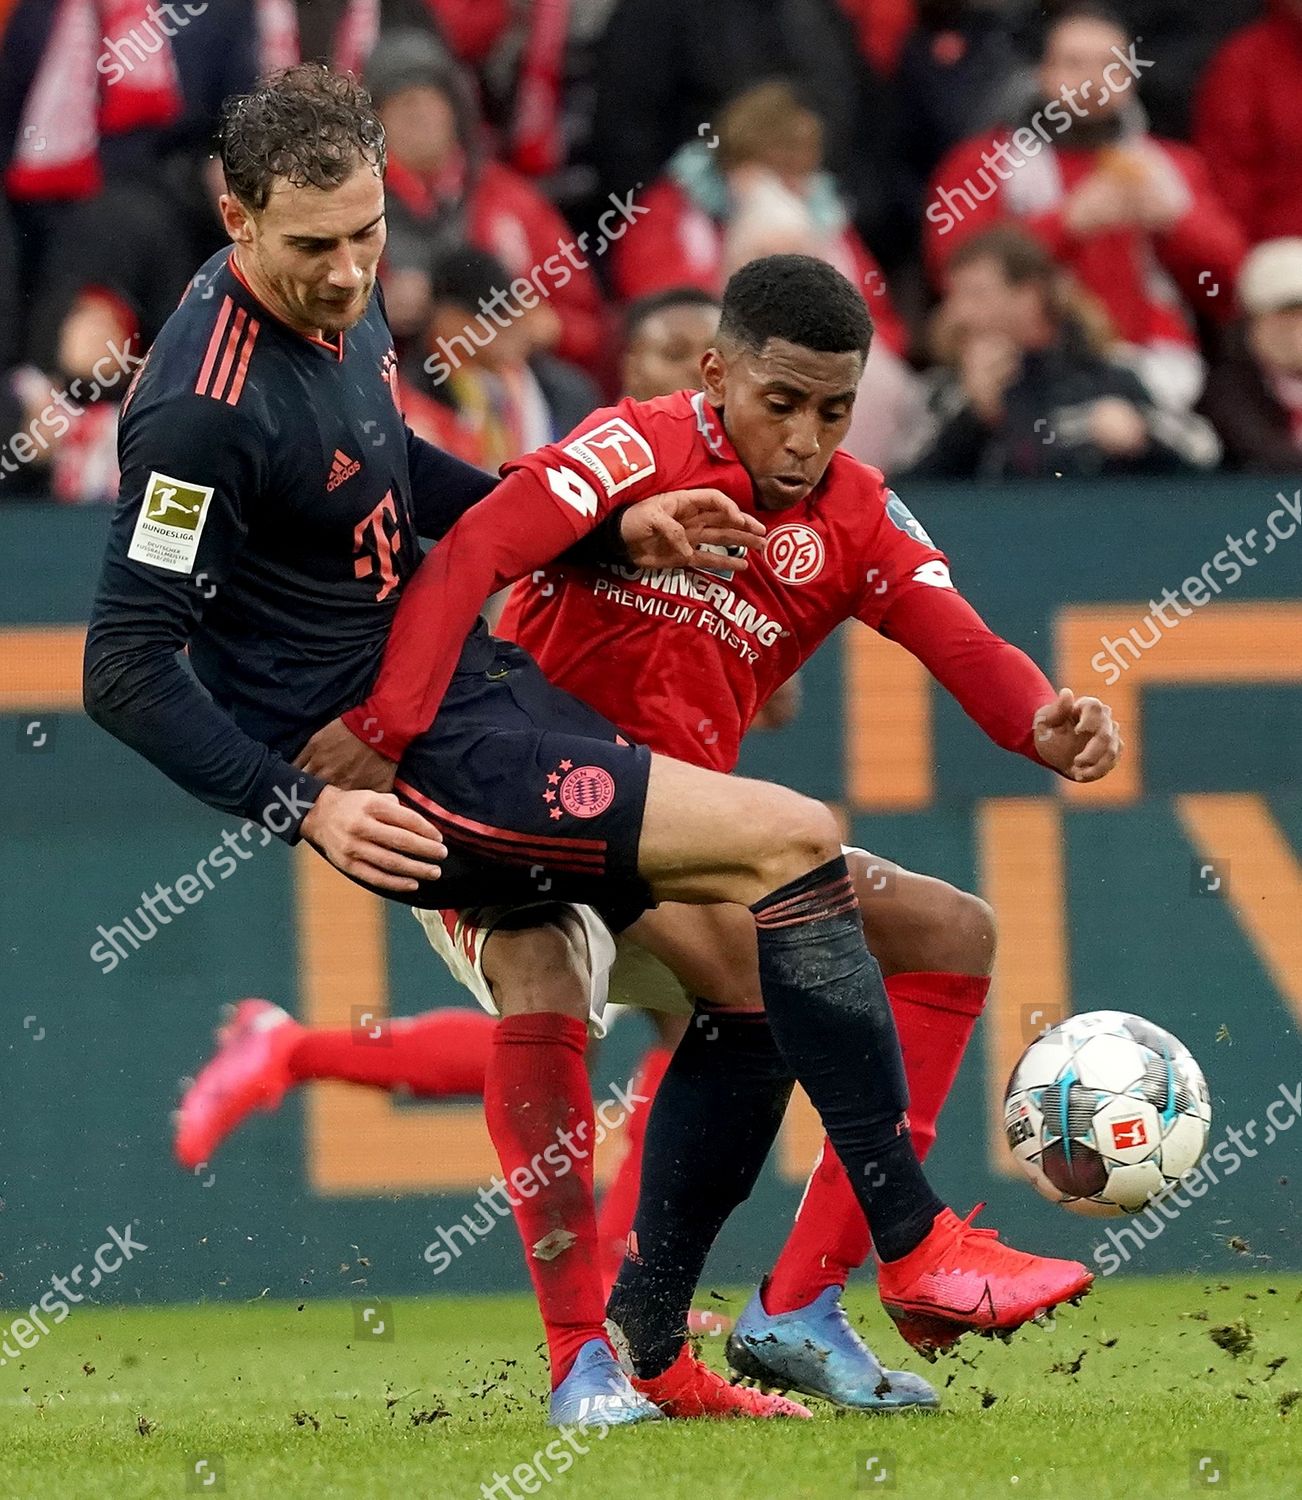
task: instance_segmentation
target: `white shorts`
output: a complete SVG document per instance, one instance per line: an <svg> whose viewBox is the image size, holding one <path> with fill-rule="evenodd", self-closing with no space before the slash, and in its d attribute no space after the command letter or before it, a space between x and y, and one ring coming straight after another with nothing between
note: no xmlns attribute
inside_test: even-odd
<svg viewBox="0 0 1302 1500"><path fill-rule="evenodd" d="M667 967L636 943L626 938L615 939L593 907L579 904L538 903L557 912L559 921L571 936L582 934L589 959L589 1028L596 1037L606 1035L605 1011L608 1004L655 1009L690 1017L693 1004L678 980ZM500 1013L482 968L482 954L487 937L506 918L526 909L518 906L478 907L459 912L412 908L413 914L423 927L430 943L456 980L471 993L483 1009L495 1016Z"/></svg>
<svg viewBox="0 0 1302 1500"><path fill-rule="evenodd" d="M594 908L585 904L539 903L558 911L558 919L570 935L583 934L589 959L589 1028L598 1038L606 1033L605 1011L608 1005L632 1007L691 1017L694 1002L678 979L668 967L629 937L615 938ZM493 906L454 911L411 908L431 943L454 977L491 1016L500 1013L482 969L482 953L487 938L505 918L530 908L519 906ZM851 846L842 846L844 854L867 852Z"/></svg>

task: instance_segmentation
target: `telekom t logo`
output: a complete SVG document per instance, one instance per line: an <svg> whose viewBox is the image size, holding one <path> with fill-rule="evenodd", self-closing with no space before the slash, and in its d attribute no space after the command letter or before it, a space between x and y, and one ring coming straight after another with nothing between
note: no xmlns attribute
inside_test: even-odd
<svg viewBox="0 0 1302 1500"><path fill-rule="evenodd" d="M381 601L398 586L399 581L394 562L395 555L402 542L392 491L388 491L374 508L354 529L355 578L366 578L378 569L380 583L376 599Z"/></svg>

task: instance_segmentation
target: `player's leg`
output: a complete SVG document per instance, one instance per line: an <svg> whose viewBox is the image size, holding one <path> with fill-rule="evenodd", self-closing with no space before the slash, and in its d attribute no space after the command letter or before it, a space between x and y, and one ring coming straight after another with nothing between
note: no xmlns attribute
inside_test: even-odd
<svg viewBox="0 0 1302 1500"><path fill-rule="evenodd" d="M924 1349L957 1328L1011 1329L1088 1290L1093 1278L1081 1264L1023 1255L956 1217L933 1193L918 1162L908 1129L906 1088L899 1042L879 968L868 952L849 872L827 809L793 794L654 758L645 810L639 869L661 898L746 901L756 921L760 985L773 1039L819 1113L873 1231L882 1300L910 1343Z"/></svg>
<svg viewBox="0 0 1302 1500"><path fill-rule="evenodd" d="M388 1018L359 1017L357 1025L347 1028L311 1028L300 1024L282 1008L262 999L249 999L232 1007L216 1033L216 1050L184 1092L174 1119L174 1152L179 1163L189 1171L212 1160L221 1143L255 1112L275 1110L290 1089L310 1081L337 1080L427 1099L481 1094L494 1022L480 1011L449 1007L410 1017Z"/></svg>
<svg viewBox="0 0 1302 1500"><path fill-rule="evenodd" d="M597 1218L603 1291L608 1295L621 1267L637 1205L644 1158L646 1131L652 1105L677 1045L687 1028L689 1018L653 1010L645 1014L657 1033L654 1042L644 1051L628 1088L632 1105L625 1117L623 1152L617 1168L602 1197Z"/></svg>
<svg viewBox="0 0 1302 1500"><path fill-rule="evenodd" d="M500 912L462 934L499 1016L484 1080L485 1119L502 1169L502 1189L510 1202L546 1333L553 1387L549 1416L554 1425L602 1420L609 1425L658 1416L636 1397L614 1359L604 1328L604 1300L599 1268L592 1164L596 1130L585 1056L591 1016L600 1014L613 945L588 917L567 905L534 906L513 912Z"/></svg>
<svg viewBox="0 0 1302 1500"><path fill-rule="evenodd" d="M744 1199L769 1150L790 1086L790 1075L776 1055L767 1076L753 1068L754 1047L734 1018L738 1011L757 1011L759 986L754 922L743 907L665 905L643 917L627 934L671 968L683 983L716 1003L698 1013L699 1027L670 1067L663 1108L653 1116L647 1190L637 1224L638 1252L625 1269L610 1311L625 1332L636 1367L644 1377L663 1367L682 1344L687 1309L712 1242L729 1213ZM988 966L991 944L985 904L930 878L911 875L860 851L847 851L869 945L905 983L905 991L892 995L892 1010L907 1010L907 985L932 977L909 972L924 963ZM934 1391L915 1377L884 1370L849 1327L840 1311L837 1291L816 1309L818 1326L803 1326L793 1345L799 1370L774 1369L769 1385L796 1384L849 1408L880 1410L935 1404ZM864 1215L832 1152L838 1171L836 1190L823 1193L817 1214L802 1210L799 1225L801 1256L822 1267L834 1257L858 1266L869 1251ZM925 1107L929 1083L923 1075L935 1051L913 1045L906 1056L910 1090ZM791 1317L771 1327L764 1349L770 1354L785 1352ZM952 986L937 974L931 996L944 1004ZM739 1117L750 1125L741 1133L711 1124ZM744 1316L751 1325L767 1316L756 1298ZM749 1097L722 1102L724 1087L735 1093L748 1081ZM815 1288L805 1303L815 1302L830 1280ZM697 1051L708 1055L709 1066L695 1066ZM702 1033L710 1046L696 1047Z"/></svg>
<svg viewBox="0 0 1302 1500"><path fill-rule="evenodd" d="M935 1401L916 1378L882 1370L878 1360L849 1325L840 1303L848 1275L868 1257L871 1243L867 1225L839 1159L825 1141L801 1201L793 1228L773 1270L738 1320L727 1347L729 1361L738 1372L771 1386L800 1389L851 1409L876 1410ZM858 850L849 854L869 945L880 961L900 1037L910 1095L909 1114L919 1158L923 1160L935 1139L936 1123L985 1000L994 949L994 920L986 903L937 879L912 873Z"/></svg>
<svg viewBox="0 0 1302 1500"><path fill-rule="evenodd" d="M994 916L985 901L933 877L916 873L857 849L848 855L869 946L881 965L900 1039L910 1097L909 1116L915 1148L923 1161L935 1141L937 1119L949 1093L988 992L995 942ZM863 1264L871 1248L867 1226L838 1157L825 1145L813 1170L793 1228L763 1293L764 1306L774 1315L809 1306L830 1287L843 1287L850 1271Z"/></svg>
<svg viewBox="0 0 1302 1500"><path fill-rule="evenodd" d="M759 984L773 1040L790 1069L806 1089L847 1167L884 1259L897 1260L919 1247L944 1209L919 1167L909 1136L903 1065L881 973L866 944L857 902L832 814L823 805L784 789L715 774L659 757L653 758L639 854L639 869L660 897L697 902L710 899L746 902L756 922Z"/></svg>

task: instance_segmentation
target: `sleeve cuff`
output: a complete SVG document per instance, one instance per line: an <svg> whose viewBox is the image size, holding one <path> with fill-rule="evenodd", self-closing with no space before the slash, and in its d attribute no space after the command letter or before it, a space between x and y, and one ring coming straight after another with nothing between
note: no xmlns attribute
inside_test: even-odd
<svg viewBox="0 0 1302 1500"><path fill-rule="evenodd" d="M247 809L250 818L290 845L298 843L301 837L301 825L326 784L321 779L299 770L284 760L276 758L264 771L255 783Z"/></svg>
<svg viewBox="0 0 1302 1500"><path fill-rule="evenodd" d="M408 740L382 727L380 716L375 712L372 703L368 700L341 715L344 726L359 740L380 755L396 764L400 761Z"/></svg>

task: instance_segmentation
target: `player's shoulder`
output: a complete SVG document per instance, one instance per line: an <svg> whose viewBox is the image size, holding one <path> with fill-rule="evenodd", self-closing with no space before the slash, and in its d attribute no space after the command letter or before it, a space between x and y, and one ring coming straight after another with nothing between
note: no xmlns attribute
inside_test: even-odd
<svg viewBox="0 0 1302 1500"><path fill-rule="evenodd" d="M636 401L629 397L589 414L560 445L563 453L593 473L610 495L655 475L669 481L681 473L691 456L695 431L689 392L681 392L649 401Z"/></svg>
<svg viewBox="0 0 1302 1500"><path fill-rule="evenodd" d="M830 518L860 534L889 539L896 533L909 537L926 547L935 548L935 543L907 505L891 487L882 471L854 457L843 450L837 450L829 466L825 482L823 503Z"/></svg>
<svg viewBox="0 0 1302 1500"><path fill-rule="evenodd" d="M823 484L822 503L840 518L876 523L886 509L890 492L882 471L854 457L843 449L837 449L828 465Z"/></svg>
<svg viewBox="0 0 1302 1500"><path fill-rule="evenodd" d="M124 424L150 417L156 420L185 412L187 422L209 427L239 427L249 419L256 420L262 405L254 375L272 341L263 337L267 316L231 269L229 247L210 258L191 279L179 303L159 333L124 403Z"/></svg>

